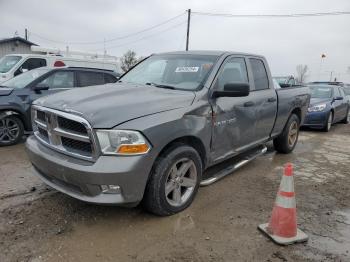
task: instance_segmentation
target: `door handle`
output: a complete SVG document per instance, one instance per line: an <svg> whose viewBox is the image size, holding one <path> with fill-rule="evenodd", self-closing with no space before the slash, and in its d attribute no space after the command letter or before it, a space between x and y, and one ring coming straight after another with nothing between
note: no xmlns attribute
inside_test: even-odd
<svg viewBox="0 0 350 262"><path fill-rule="evenodd" d="M275 97L271 97L270 99L269 97L267 101L270 102L275 102L277 99Z"/></svg>
<svg viewBox="0 0 350 262"><path fill-rule="evenodd" d="M246 102L244 103L244 107L250 107L255 105L255 103L251 101Z"/></svg>

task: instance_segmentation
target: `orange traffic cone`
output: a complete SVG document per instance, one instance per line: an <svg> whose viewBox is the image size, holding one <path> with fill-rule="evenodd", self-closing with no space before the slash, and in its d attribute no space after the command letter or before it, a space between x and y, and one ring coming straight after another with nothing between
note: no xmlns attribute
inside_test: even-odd
<svg viewBox="0 0 350 262"><path fill-rule="evenodd" d="M303 232L297 228L297 217L295 195L294 189L293 168L292 164L288 163L285 167L284 172L277 195L275 203L269 223L260 225L258 228L263 232L267 234L271 239L277 243L282 245L286 245L298 242L303 242L308 240L308 236Z"/></svg>

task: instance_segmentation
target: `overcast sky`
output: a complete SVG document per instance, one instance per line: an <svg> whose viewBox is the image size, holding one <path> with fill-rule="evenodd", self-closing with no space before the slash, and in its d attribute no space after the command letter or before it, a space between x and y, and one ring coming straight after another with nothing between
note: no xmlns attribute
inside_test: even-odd
<svg viewBox="0 0 350 262"><path fill-rule="evenodd" d="M243 1L227 0L176 0L170 1L152 0L142 1L130 0L126 1L108 0L64 0L56 1L34 0L29 1L11 0L12 1L0 0L0 38L12 37L16 31L23 37L25 27L30 31L29 40L43 46L65 48L65 43L88 42L100 42L96 44L70 44L70 49L99 52L103 54L104 43L109 54L119 56L129 49L136 51L138 55L144 56L154 53L166 51L181 50L185 49L186 17L185 10L190 8L194 11L218 13L245 14L280 14L343 11L350 11L350 0L344 0L247 0ZM226 50L257 53L267 56L273 75L295 74L296 64L307 64L310 68L309 80L318 80L320 74L322 80L329 80L331 71L340 80L350 82L350 73L347 69L350 65L350 15L321 17L291 18L232 18L201 16L193 14L191 20L190 49L203 49ZM108 40L137 32L160 23L183 12L183 15L153 30L115 41ZM321 66L321 56L323 52L326 56Z"/></svg>

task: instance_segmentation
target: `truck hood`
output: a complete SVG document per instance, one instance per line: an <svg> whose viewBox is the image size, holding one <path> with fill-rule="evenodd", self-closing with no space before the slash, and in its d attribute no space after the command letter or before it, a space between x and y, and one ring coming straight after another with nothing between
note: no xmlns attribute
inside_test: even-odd
<svg viewBox="0 0 350 262"><path fill-rule="evenodd" d="M0 87L0 96L7 96L11 94L13 90L13 88Z"/></svg>
<svg viewBox="0 0 350 262"><path fill-rule="evenodd" d="M54 109L72 113L82 116L95 128L112 128L120 124L137 118L162 112L184 107L191 105L195 97L195 93L190 91L184 91L164 89L151 86L136 85L120 83L106 85L80 88L58 93L38 99L33 104Z"/></svg>

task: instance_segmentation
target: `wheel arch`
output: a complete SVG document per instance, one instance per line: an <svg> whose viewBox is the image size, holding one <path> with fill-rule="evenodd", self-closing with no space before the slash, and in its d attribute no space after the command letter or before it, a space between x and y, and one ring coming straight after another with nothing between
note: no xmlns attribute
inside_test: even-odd
<svg viewBox="0 0 350 262"><path fill-rule="evenodd" d="M302 113L301 108L298 107L294 108L291 112L289 117L288 118L288 119L290 118L292 114L294 114L298 117L300 122L301 122L302 118ZM287 119L287 123L286 123L287 125L288 121Z"/></svg>
<svg viewBox="0 0 350 262"><path fill-rule="evenodd" d="M17 116L22 122L25 129L25 130L29 130L30 129L30 125L28 124L24 115L24 114L17 110L13 109L0 109L0 119L4 117L14 115L12 116Z"/></svg>
<svg viewBox="0 0 350 262"><path fill-rule="evenodd" d="M207 156L204 144L203 143L198 137L192 135L188 135L186 136L182 136L174 139L166 144L160 151L156 158L164 154L171 148L177 144L182 144L190 146L194 148L198 153L199 154L202 161L203 169L205 168L207 161Z"/></svg>

